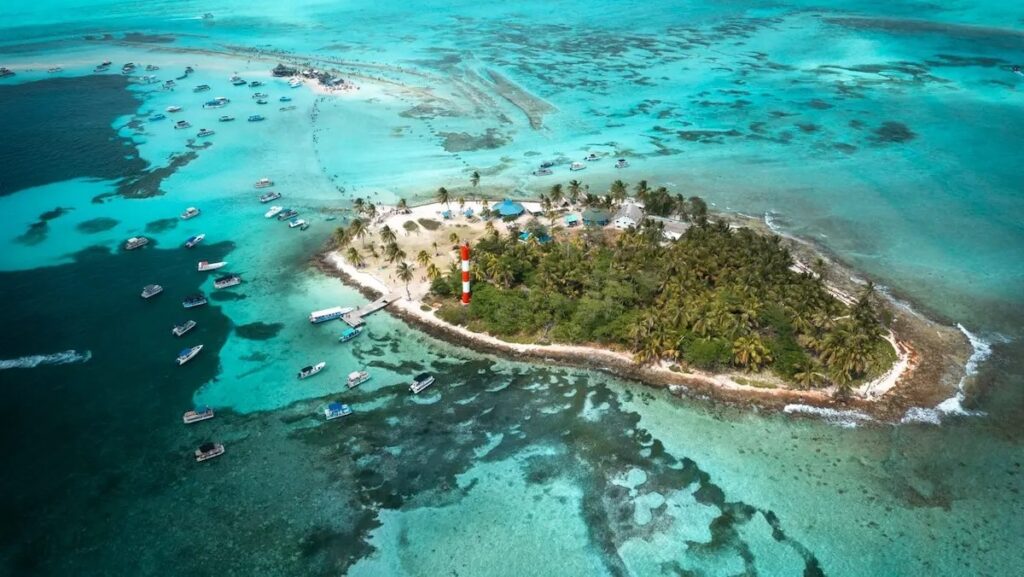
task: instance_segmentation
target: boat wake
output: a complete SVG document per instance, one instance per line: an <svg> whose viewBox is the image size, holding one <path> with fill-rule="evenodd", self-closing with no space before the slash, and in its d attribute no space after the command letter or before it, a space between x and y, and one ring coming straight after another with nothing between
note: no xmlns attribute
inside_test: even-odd
<svg viewBox="0 0 1024 577"><path fill-rule="evenodd" d="M973 351L965 366L965 374L957 385L957 391L955 395L943 401L933 408L913 407L909 409L902 419L900 423L923 423L939 425L943 417L948 415L969 416L984 416L984 412L965 409L962 404L965 398L965 388L971 378L977 374L979 366L991 356L991 343L968 331L963 325L958 323L957 327L968 339L972 347Z"/></svg>
<svg viewBox="0 0 1024 577"><path fill-rule="evenodd" d="M874 421L872 417L862 412L851 410L839 410L800 404L789 404L784 407L783 411L788 414L798 413L816 416L820 418L827 423L844 428L854 428L863 423Z"/></svg>
<svg viewBox="0 0 1024 577"><path fill-rule="evenodd" d="M27 369L34 368L41 365L58 365L76 363L84 363L91 359L91 352L87 351L80 353L74 350L70 350L62 352L46 355L34 355L8 360L0 360L0 370L13 369Z"/></svg>

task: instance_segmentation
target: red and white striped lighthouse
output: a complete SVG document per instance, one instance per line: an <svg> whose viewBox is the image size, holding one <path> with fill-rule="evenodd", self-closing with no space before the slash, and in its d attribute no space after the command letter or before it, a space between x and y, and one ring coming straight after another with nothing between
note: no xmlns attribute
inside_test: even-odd
<svg viewBox="0 0 1024 577"><path fill-rule="evenodd" d="M462 289L461 303L467 306L470 302L470 274L469 270L470 264L470 249L468 243L464 243L460 248L461 255Z"/></svg>

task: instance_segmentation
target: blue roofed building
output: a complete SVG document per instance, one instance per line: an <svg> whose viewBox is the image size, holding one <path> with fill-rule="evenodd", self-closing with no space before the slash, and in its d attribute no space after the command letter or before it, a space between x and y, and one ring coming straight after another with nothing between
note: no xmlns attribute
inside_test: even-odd
<svg viewBox="0 0 1024 577"><path fill-rule="evenodd" d="M492 211L496 212L500 217L514 219L521 215L525 210L522 204L508 199L507 198L493 207Z"/></svg>

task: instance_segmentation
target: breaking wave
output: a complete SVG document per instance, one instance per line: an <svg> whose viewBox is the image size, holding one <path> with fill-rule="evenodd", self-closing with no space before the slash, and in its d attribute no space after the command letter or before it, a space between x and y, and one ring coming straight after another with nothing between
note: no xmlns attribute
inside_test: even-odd
<svg viewBox="0 0 1024 577"><path fill-rule="evenodd" d="M839 410L800 404L789 404L784 407L783 411L788 414L798 413L816 416L830 424L846 428L854 428L863 423L875 420L868 415L859 411L847 410Z"/></svg>
<svg viewBox="0 0 1024 577"><path fill-rule="evenodd" d="M41 365L58 365L76 363L84 363L91 359L91 351L85 351L79 354L75 349L62 352L45 355L34 355L8 360L0 360L0 370L11 369L27 369L34 368Z"/></svg>
<svg viewBox="0 0 1024 577"><path fill-rule="evenodd" d="M968 338L973 350L965 366L965 373L957 386L957 391L955 395L943 401L933 408L914 407L908 410L902 419L900 423L912 423L941 424L942 417L948 415L973 416L983 416L984 412L965 409L962 404L965 397L964 391L969 379L976 375L981 364L991 356L991 343L968 331L963 325L958 323L957 328Z"/></svg>

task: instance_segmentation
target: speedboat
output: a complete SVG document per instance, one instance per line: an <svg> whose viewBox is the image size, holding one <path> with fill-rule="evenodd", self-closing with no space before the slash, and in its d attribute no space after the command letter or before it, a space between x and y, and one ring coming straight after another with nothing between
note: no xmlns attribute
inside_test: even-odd
<svg viewBox="0 0 1024 577"><path fill-rule="evenodd" d="M159 70L159 66L154 65L150 64L145 67L145 70L150 72Z"/></svg>
<svg viewBox="0 0 1024 577"><path fill-rule="evenodd" d="M292 100L291 97L287 96L281 96L279 99L280 102L289 102Z"/></svg>
<svg viewBox="0 0 1024 577"><path fill-rule="evenodd" d="M248 117L248 121L251 122L259 122L265 120L265 117L261 115L257 114L256 115L252 115Z"/></svg>
<svg viewBox="0 0 1024 577"><path fill-rule="evenodd" d="M625 168L629 166L629 163L623 158L619 158L615 164L615 168Z"/></svg>
<svg viewBox="0 0 1024 577"><path fill-rule="evenodd" d="M226 106L228 102L225 98L225 100L216 99L214 100L206 101L203 105L204 108L218 108Z"/></svg>
<svg viewBox="0 0 1024 577"><path fill-rule="evenodd" d="M166 90L172 90L176 84L174 80L166 80L164 83L162 88Z"/></svg>
<svg viewBox="0 0 1024 577"><path fill-rule="evenodd" d="M222 277L217 278L214 283L214 288L219 289L228 288L240 284L242 281L241 276L232 274Z"/></svg>
<svg viewBox="0 0 1024 577"><path fill-rule="evenodd" d="M254 88L258 87L263 86L263 82L259 81L250 81L249 86Z"/></svg>
<svg viewBox="0 0 1024 577"><path fill-rule="evenodd" d="M211 88L209 85L203 84L195 87L193 90L194 93L209 91Z"/></svg>
<svg viewBox="0 0 1024 577"><path fill-rule="evenodd" d="M181 219L186 220L193 218L200 215L200 210L195 207L188 207L180 216Z"/></svg>
<svg viewBox="0 0 1024 577"><path fill-rule="evenodd" d="M253 100L254 99L263 99L268 97L269 95L266 93L261 92L257 92L252 95Z"/></svg>
<svg viewBox="0 0 1024 577"><path fill-rule="evenodd" d="M98 65L94 68L94 72L102 72L108 70L112 63L109 61L105 61Z"/></svg>
<svg viewBox="0 0 1024 577"><path fill-rule="evenodd" d="M197 137L201 138L203 137L207 137L212 135L216 133L212 130L207 129L203 128L197 133Z"/></svg>
<svg viewBox="0 0 1024 577"><path fill-rule="evenodd" d="M163 287L155 284L145 286L141 293L141 298L147 299L160 293L163 291Z"/></svg>
<svg viewBox="0 0 1024 577"><path fill-rule="evenodd" d="M325 407L324 412L326 420L330 420L350 415L353 411L348 405L336 402L331 402Z"/></svg>
<svg viewBox="0 0 1024 577"><path fill-rule="evenodd" d="M248 83L238 75L233 75L230 80L231 84L237 86L245 85Z"/></svg>
<svg viewBox="0 0 1024 577"><path fill-rule="evenodd" d="M265 203L281 198L281 194L277 192L269 192L260 196L258 200L262 203Z"/></svg>
<svg viewBox="0 0 1024 577"><path fill-rule="evenodd" d="M149 239L145 237L131 237L126 241L124 246L125 250L133 250L141 247L149 243Z"/></svg>
<svg viewBox="0 0 1024 577"><path fill-rule="evenodd" d="M347 380L347 384L348 388L353 388L369 380L371 375L366 371L355 371L350 373Z"/></svg>
<svg viewBox="0 0 1024 577"><path fill-rule="evenodd" d="M293 105L290 105L279 108L279 111L288 111L295 110L297 106Z"/></svg>
<svg viewBox="0 0 1024 577"><path fill-rule="evenodd" d="M553 171L549 168L539 168L533 172L534 177L535 176L545 176L553 174Z"/></svg>
<svg viewBox="0 0 1024 577"><path fill-rule="evenodd" d="M256 99L256 104L261 105L265 105L269 102L265 99L260 98L262 99Z"/></svg>
<svg viewBox="0 0 1024 577"><path fill-rule="evenodd" d="M298 211L288 208L287 208L277 215L277 221L283 221L288 220L298 215Z"/></svg>
<svg viewBox="0 0 1024 577"><path fill-rule="evenodd" d="M52 67L47 70L48 73L58 73L63 71L63 68L59 66L55 67Z"/></svg>
<svg viewBox="0 0 1024 577"><path fill-rule="evenodd" d="M218 118L219 122L227 122L234 121L235 117L227 115L225 115Z"/></svg>
<svg viewBox="0 0 1024 577"><path fill-rule="evenodd" d="M130 62L123 65L122 70L122 74L129 74L135 70L136 66L134 63Z"/></svg>
<svg viewBox="0 0 1024 577"><path fill-rule="evenodd" d="M150 121L157 121L161 120L166 119L166 115L162 114L163 113L159 113L154 115L149 118Z"/></svg>
<svg viewBox="0 0 1024 577"><path fill-rule="evenodd" d="M184 349L180 352L176 360L176 361L179 366L183 365L188 362L196 356L202 349L204 345L197 345L190 348Z"/></svg>
<svg viewBox="0 0 1024 577"><path fill-rule="evenodd" d="M225 261L211 263L207 261L200 261L198 264L198 271L202 272L214 270L221 268L227 264L229 264Z"/></svg>
<svg viewBox="0 0 1024 577"><path fill-rule="evenodd" d="M210 407L204 406L199 406L192 410L188 411L183 414L183 420L184 424L190 424L214 418L214 412Z"/></svg>
<svg viewBox="0 0 1024 577"><path fill-rule="evenodd" d="M300 228L300 231L304 231L308 229L310 225L309 224L308 222L302 221L302 223L299 228Z"/></svg>
<svg viewBox="0 0 1024 577"><path fill-rule="evenodd" d="M350 328L345 329L342 333L338 340L338 341L342 343L350 341L359 336L362 332L362 328Z"/></svg>
<svg viewBox="0 0 1024 577"><path fill-rule="evenodd" d="M551 168L555 166L555 162L553 161L545 161L540 164L540 168L543 169L547 168Z"/></svg>
<svg viewBox="0 0 1024 577"><path fill-rule="evenodd" d="M299 379L304 379L314 375L318 373L323 370L326 366L326 362L320 362L314 365L304 367L299 371L297 375Z"/></svg>
<svg viewBox="0 0 1024 577"><path fill-rule="evenodd" d="M258 180L254 185L255 188L259 189L263 188L267 188L274 185L274 182L268 178L264 177Z"/></svg>
<svg viewBox="0 0 1024 577"><path fill-rule="evenodd" d="M0 67L0 78L8 77L10 76L14 76L15 74L11 69L4 67Z"/></svg>
<svg viewBox="0 0 1024 577"><path fill-rule="evenodd" d="M172 333L174 336L181 337L182 336L191 330L197 325L196 321L192 320L188 320L184 323L179 325L175 325L172 329Z"/></svg>
<svg viewBox="0 0 1024 577"><path fill-rule="evenodd" d="M225 453L225 449L222 444L212 443L203 443L194 453L196 462L202 462L219 456Z"/></svg>
<svg viewBox="0 0 1024 577"><path fill-rule="evenodd" d="M288 83L291 88L297 88L303 84L302 80L298 78L292 78Z"/></svg>
<svg viewBox="0 0 1024 577"><path fill-rule="evenodd" d="M205 233L201 233L201 234L190 237L184 244L185 248L192 248L201 242L205 239Z"/></svg>
<svg viewBox="0 0 1024 577"><path fill-rule="evenodd" d="M356 309L349 307L332 307L332 308L316 311L310 313L309 320L312 324L316 324L340 318L344 315L349 313Z"/></svg>
<svg viewBox="0 0 1024 577"><path fill-rule="evenodd" d="M1021 66L1017 65L1016 65L1012 67L1012 72L1018 75L1024 76L1024 71L1022 71Z"/></svg>
<svg viewBox="0 0 1024 577"><path fill-rule="evenodd" d="M191 127L191 125L188 121L184 120L181 120L176 123L174 128L177 129L186 129Z"/></svg>
<svg viewBox="0 0 1024 577"><path fill-rule="evenodd" d="M591 153L585 157L586 162L591 162L596 161L600 159L600 156L595 153Z"/></svg>
<svg viewBox="0 0 1024 577"><path fill-rule="evenodd" d="M422 373L416 377L410 387L410 391L415 394L417 394L432 385L435 381L434 377L428 373Z"/></svg>
<svg viewBox="0 0 1024 577"><path fill-rule="evenodd" d="M288 224L289 228L294 228L301 227L307 224L305 220L296 218L289 221Z"/></svg>
<svg viewBox="0 0 1024 577"><path fill-rule="evenodd" d="M272 206L265 214L265 218L272 218L283 210L283 207L279 206Z"/></svg>
<svg viewBox="0 0 1024 577"><path fill-rule="evenodd" d="M186 66L184 73L187 75L193 74L194 70L191 66Z"/></svg>
<svg viewBox="0 0 1024 577"><path fill-rule="evenodd" d="M170 113L174 113L178 112L182 110L183 109L179 106L171 105L173 106L169 106L166 108L166 112Z"/></svg>
<svg viewBox="0 0 1024 577"><path fill-rule="evenodd" d="M581 171L586 169L587 165L581 162L573 162L570 166L570 171Z"/></svg>
<svg viewBox="0 0 1024 577"><path fill-rule="evenodd" d="M198 293L191 295L187 296L182 302L184 309L193 308L208 304L208 301L204 295Z"/></svg>

